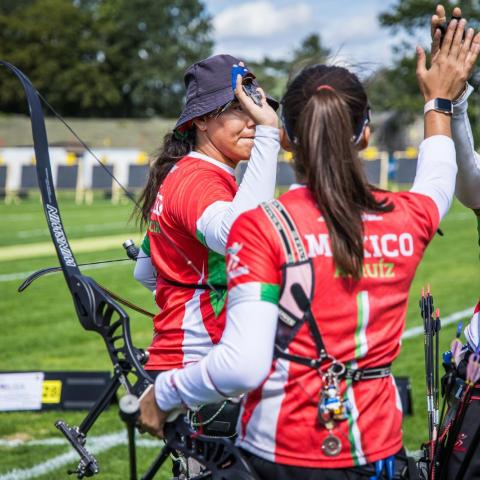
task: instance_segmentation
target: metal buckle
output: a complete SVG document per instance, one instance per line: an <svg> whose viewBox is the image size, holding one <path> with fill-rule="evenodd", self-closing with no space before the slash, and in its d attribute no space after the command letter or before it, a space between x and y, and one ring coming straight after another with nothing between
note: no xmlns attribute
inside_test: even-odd
<svg viewBox="0 0 480 480"><path fill-rule="evenodd" d="M363 370L354 370L351 377L353 381L358 381L362 379L363 375Z"/></svg>

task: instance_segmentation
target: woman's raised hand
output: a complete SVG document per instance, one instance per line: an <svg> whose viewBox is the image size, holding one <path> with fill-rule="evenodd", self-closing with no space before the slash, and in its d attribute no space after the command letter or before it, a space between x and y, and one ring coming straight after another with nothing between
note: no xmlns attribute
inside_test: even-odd
<svg viewBox="0 0 480 480"><path fill-rule="evenodd" d="M264 125L278 128L278 117L276 113L266 100L265 92L260 88L256 88L261 95L261 100L262 106L257 105L244 91L242 85L242 77L239 73L237 76L236 82L235 95L239 102L244 112L248 114L252 118L256 125Z"/></svg>
<svg viewBox="0 0 480 480"><path fill-rule="evenodd" d="M442 46L438 48L437 53L433 56L431 66L427 69L425 52L421 47L417 47L417 78L420 89L426 101L435 98L444 98L452 100L458 96L472 72L480 52L480 33L474 34L473 28L468 29L463 40L466 23L465 18L459 21L455 20L450 21ZM439 34L437 30L434 36L434 43Z"/></svg>
<svg viewBox="0 0 480 480"><path fill-rule="evenodd" d="M431 19L431 34L432 38L431 49L431 53L432 63L434 63L437 56L440 50L441 38L441 31L440 27L447 23L447 18L445 9L443 5L439 4L436 8L435 12ZM453 8L451 16L460 18L462 15L462 11L460 7ZM454 97L454 99L458 98L464 90L465 86L463 85L461 89L457 93ZM466 35L473 34L473 29L468 29ZM468 74L467 81L473 72L473 68Z"/></svg>
<svg viewBox="0 0 480 480"><path fill-rule="evenodd" d="M431 50L431 55L433 59L440 50L441 36L441 31L440 29L441 25L447 23L446 11L443 5L440 4L436 6L435 12L431 19L431 35L432 39ZM452 17L462 17L462 12L460 7L455 7L452 11Z"/></svg>

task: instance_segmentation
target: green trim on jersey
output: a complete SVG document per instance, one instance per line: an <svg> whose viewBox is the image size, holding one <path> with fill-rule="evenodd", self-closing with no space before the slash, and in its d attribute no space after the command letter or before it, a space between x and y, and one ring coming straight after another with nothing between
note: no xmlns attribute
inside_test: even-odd
<svg viewBox="0 0 480 480"><path fill-rule="evenodd" d="M279 303L280 291L280 286L276 284L261 283L260 288L260 300L264 301L269 302L276 305Z"/></svg>
<svg viewBox="0 0 480 480"><path fill-rule="evenodd" d="M360 430L358 426L357 419L359 415L354 396L353 383L353 379L346 379L345 382L346 387L344 395L344 400L348 400L350 404L351 410L347 420L348 422L348 433L350 449L350 453L355 466L358 466L364 464L366 460L363 451ZM352 361L345 364L346 368L357 369L358 365L356 361Z"/></svg>
<svg viewBox="0 0 480 480"><path fill-rule="evenodd" d="M221 285L226 285L226 265L224 256L208 248L204 235L198 228L196 231L196 237L199 242L208 249L208 281L211 283ZM225 307L227 295L227 290L217 293L213 291L209 291L210 303L216 317L218 317Z"/></svg>
<svg viewBox="0 0 480 480"><path fill-rule="evenodd" d="M151 254L150 247L150 241L148 235L146 234L143 239L141 246L142 251L148 256L152 255Z"/></svg>
<svg viewBox="0 0 480 480"><path fill-rule="evenodd" d="M229 289L229 305L234 305L239 302L260 301L265 301L273 304L278 305L280 293L280 286L276 284L273 284L257 282L252 281L237 285Z"/></svg>
<svg viewBox="0 0 480 480"><path fill-rule="evenodd" d="M202 232L198 229L196 231L196 237L197 239L200 243L208 248L207 244L206 243L205 237Z"/></svg>
<svg viewBox="0 0 480 480"><path fill-rule="evenodd" d="M213 284L226 285L226 268L225 257L222 255L209 249L208 252L208 281ZM225 305L228 290L224 289L219 296L215 291L210 291L210 302L216 317L218 317ZM197 232L197 236L202 234L198 231Z"/></svg>
<svg viewBox="0 0 480 480"><path fill-rule="evenodd" d="M349 435L350 453L355 466L359 466L359 461L355 446L355 438L353 430L354 424L353 417L352 419L352 414L349 414L347 419L349 428ZM347 378L346 383L346 387L345 396L344 400L348 400L348 392L352 387L352 380Z"/></svg>
<svg viewBox="0 0 480 480"><path fill-rule="evenodd" d="M365 357L368 351L368 345L366 337L366 330L369 320L369 299L367 291L362 291L357 294L357 326L355 332L355 358L358 359Z"/></svg>

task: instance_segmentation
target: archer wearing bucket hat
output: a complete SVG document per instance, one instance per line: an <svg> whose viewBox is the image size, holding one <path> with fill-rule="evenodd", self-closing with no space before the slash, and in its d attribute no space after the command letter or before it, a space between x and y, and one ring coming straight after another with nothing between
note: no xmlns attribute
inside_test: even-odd
<svg viewBox="0 0 480 480"><path fill-rule="evenodd" d="M242 63L241 60L229 55L215 55L192 65L186 70L184 78L186 90L186 103L183 111L176 123L175 129L181 129L191 125L191 120L211 112L233 101L235 96L231 86L231 72L232 66ZM258 87L255 75L249 71L243 79L251 81L254 87ZM274 99L267 95L267 101L274 110L278 109L279 103Z"/></svg>
<svg viewBox="0 0 480 480"><path fill-rule="evenodd" d="M201 359L221 338L225 323L226 278L225 247L231 225L240 214L274 197L279 138L278 120L275 110L279 103L265 96L252 73L237 77L234 91L232 87L232 66L243 66L239 59L229 55L216 55L200 61L189 67L185 72L186 103L173 131L166 135L159 155L151 164L148 181L140 199L140 218L148 228L135 268L135 278L155 292L156 302L160 310L154 319L154 334L146 367L153 377L159 372L181 367ZM240 186L235 180L234 167L242 160L249 160ZM252 83L259 106L244 90L242 83Z"/></svg>

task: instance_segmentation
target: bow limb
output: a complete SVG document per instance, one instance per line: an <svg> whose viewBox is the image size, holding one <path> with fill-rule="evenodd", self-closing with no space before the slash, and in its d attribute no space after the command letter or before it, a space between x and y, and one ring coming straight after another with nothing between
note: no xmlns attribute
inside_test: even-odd
<svg viewBox="0 0 480 480"><path fill-rule="evenodd" d="M145 372L139 359L144 357L139 350L134 348L130 336L129 318L125 311L92 279L81 273L65 232L55 192L48 147L48 143L44 117L38 93L29 80L16 66L1 60L0 64L13 73L20 81L25 92L30 114L38 183L41 194L44 211L49 230L66 282L71 293L76 312L80 322L85 329L95 331L104 337L111 360L118 370L121 380L129 393L144 389L151 381L150 377ZM131 383L127 376L131 372L135 377L135 382ZM120 340L123 344L119 347Z"/></svg>

